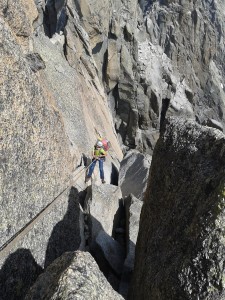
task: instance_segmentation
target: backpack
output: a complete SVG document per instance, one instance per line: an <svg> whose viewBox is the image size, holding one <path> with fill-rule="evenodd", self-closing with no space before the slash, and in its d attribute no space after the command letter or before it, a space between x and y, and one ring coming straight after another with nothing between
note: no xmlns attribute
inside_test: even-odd
<svg viewBox="0 0 225 300"><path fill-rule="evenodd" d="M96 141L101 141L103 144L103 149L106 151L108 151L110 147L110 142L105 138L98 137L98 140Z"/></svg>
<svg viewBox="0 0 225 300"><path fill-rule="evenodd" d="M107 151L109 150L110 146L110 142L105 138L103 138L102 141L104 150Z"/></svg>

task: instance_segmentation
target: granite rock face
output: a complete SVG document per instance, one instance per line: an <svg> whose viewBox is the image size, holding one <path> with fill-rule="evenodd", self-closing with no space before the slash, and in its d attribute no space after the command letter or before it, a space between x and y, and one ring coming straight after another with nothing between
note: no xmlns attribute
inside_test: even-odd
<svg viewBox="0 0 225 300"><path fill-rule="evenodd" d="M96 248L94 252L96 256L97 255L96 251L101 252L99 254L103 256L106 261L107 261L111 268L118 276L121 275L125 256L125 252L123 247L115 240L103 230L101 230L96 238Z"/></svg>
<svg viewBox="0 0 225 300"><path fill-rule="evenodd" d="M202 124L210 119L220 122L224 129L224 53L223 49L224 33L224 4L221 0L210 4L204 0L186 2L177 0L169 1L94 1L59 1L36 1L39 16L34 26L36 35L42 32L54 40L60 33L65 56L71 66L83 73L88 73L95 87L100 90L104 87L114 119L114 124L124 150L134 149L151 154L159 135L159 131L166 116L175 115L181 115L196 119Z"/></svg>
<svg viewBox="0 0 225 300"><path fill-rule="evenodd" d="M91 152L91 148L96 139L96 131L103 128L102 133L106 130L113 147L115 157L122 157L112 125L109 112L100 87L89 83L89 72L83 67L78 72L68 64L63 51L63 46L60 42L61 35L57 36L52 40L45 36L44 32L34 31L32 25L38 16L39 7L45 7L44 1L36 1L37 9L33 1L20 0L15 3L11 1L2 1L0 6L1 28L1 101L1 180L3 188L1 190L1 199L3 207L1 219L3 220L1 239L3 243L24 225L28 222L65 188L70 179L71 172L78 163L83 153ZM54 3L56 11L60 16L64 1ZM78 73L83 71L83 77Z"/></svg>
<svg viewBox="0 0 225 300"><path fill-rule="evenodd" d="M108 96L109 102L114 118L116 129L121 141L126 149L134 148L140 151L151 154L159 135L159 130L166 116L173 115L183 115L197 120L202 124L209 118L221 122L224 128L224 53L223 49L224 33L224 4L221 0L214 2L210 5L206 0L192 1L122 1L101 1L95 2L87 0L82 3L75 1L75 8L78 13L80 24L87 34L99 77L105 86ZM70 26L71 16L69 15L66 28Z"/></svg>
<svg viewBox="0 0 225 300"><path fill-rule="evenodd" d="M0 271L0 299L5 300L10 299L14 300L19 299L24 299L25 296L29 289L34 283L39 275L43 272L43 270L40 265L38 265L31 253L29 249L18 249L12 254L8 257ZM27 263L21 263L23 258Z"/></svg>
<svg viewBox="0 0 225 300"><path fill-rule="evenodd" d="M148 188L145 195L140 224L140 229L136 249L136 257L133 281L131 286L129 299L219 299L225 299L225 288L224 277L225 273L224 262L225 213L224 215L225 196L224 192L225 178L224 166L225 160L225 137L219 130L201 126L193 121L174 118L170 118L156 146L153 156Z"/></svg>
<svg viewBox="0 0 225 300"><path fill-rule="evenodd" d="M16 42L11 31L5 22L1 19L0 21L2 46L0 50L2 62L1 67L1 139L1 183L2 185L0 198L1 200L1 228L0 232L1 240L1 245L27 223L63 190L73 166L62 120L59 113L48 101L45 90L40 87L37 77L31 70L19 46Z"/></svg>
<svg viewBox="0 0 225 300"><path fill-rule="evenodd" d="M35 20L38 16L38 12L36 7L34 1L22 0L15 1L9 0L2 0L0 4L0 15L2 19L4 19L14 33L16 40L22 47L24 51L28 52L32 47L30 43L32 38L32 35L34 30L32 25Z"/></svg>
<svg viewBox="0 0 225 300"><path fill-rule="evenodd" d="M119 290L120 294L124 296L127 300L128 292L134 268L135 256L135 249L138 235L140 218L141 210L144 203L131 194L127 197L124 200L126 219L126 258L124 262L121 280Z"/></svg>
<svg viewBox="0 0 225 300"><path fill-rule="evenodd" d="M90 233L90 246L94 243L100 231L103 230L110 236L112 236L114 227L117 220L117 216L120 206L120 199L122 198L121 191L119 187L107 184L102 185L98 186L93 184L89 188L85 201L84 206L84 210L87 215L89 225Z"/></svg>
<svg viewBox="0 0 225 300"><path fill-rule="evenodd" d="M38 279L26 297L25 300L58 299L66 300L73 299L103 299L115 300L123 299L119 294L114 291L101 272L93 258L88 252L82 252L79 251L75 252L67 252L59 258L51 265L47 269Z"/></svg>
<svg viewBox="0 0 225 300"><path fill-rule="evenodd" d="M139 199L142 200L145 191L147 186L147 183L151 161L151 156L146 154L145 155L141 153L136 150L130 150L125 156L120 165L119 178L119 185L121 189L123 197L125 197L132 194Z"/></svg>
<svg viewBox="0 0 225 300"><path fill-rule="evenodd" d="M52 262L66 251L74 251L78 249L83 250L85 246L84 231L84 217L83 212L79 204L80 200L79 192L74 188L67 188L56 201L52 204L32 223L28 226L8 245L1 250L0 255L1 270L0 271L0 299L5 300L11 299L14 300L23 298L27 291L34 282L39 274Z"/></svg>
<svg viewBox="0 0 225 300"><path fill-rule="evenodd" d="M211 2L205 1L175 1L165 1L162 3L155 1L151 3L143 3L142 8L146 14L146 21L151 42L157 41L162 48L164 52L171 61L174 69L177 68L181 76L179 85L187 84L188 88L183 89L186 97L192 106L196 117L200 123L204 122L208 117L224 123L224 70L223 66L224 56L223 46L224 36L224 3L221 1L215 1ZM175 87L177 91L178 86L174 86L172 77L168 76L164 78L166 83L172 88L172 95ZM173 97L170 97L170 107L175 109Z"/></svg>
<svg viewBox="0 0 225 300"><path fill-rule="evenodd" d="M70 65L66 57L64 49L65 36L61 31L65 23L58 27L55 33L46 31L44 22L50 12L51 4L47 13L44 1L36 1L37 7L33 1L20 0L18 1L1 1L0 8L0 76L0 142L0 186L1 222L0 235L1 239L0 252L0 260L1 270L0 275L1 299L20 299L42 270L65 251L74 251L84 247L84 225L80 194L87 186L78 185L72 179L73 172L79 163L83 154L90 154L99 132L106 134L112 145L116 164L122 155L115 133L107 102L93 66L95 61L91 58L91 52L81 60L79 55L73 54L80 67L76 69ZM76 24L81 39L80 44L83 50L88 47L88 39L82 39L86 33ZM63 2L55 8L59 17L59 22L63 21L65 11ZM27 274L24 278L23 269ZM90 62L86 59L89 54Z"/></svg>
<svg viewBox="0 0 225 300"><path fill-rule="evenodd" d="M212 1L201 0L195 1L159 1L59 0L2 0L0 4L0 76L0 179L1 229L0 264L3 270L9 270L1 277L3 282L9 282L8 291L13 280L6 281L4 276L13 268L15 261L21 261L21 269L27 257L31 259L29 266L35 265L33 274L20 294L5 294L5 298L21 297L40 271L40 267L45 267L54 259L67 250L75 250L83 244L84 221L81 204L85 193L84 172L77 182L71 181L72 174L83 156L89 157L97 135L107 136L111 143L111 156L105 166L107 183L117 184L117 179L112 179L112 173L116 172L122 157L120 144L125 152L134 149L148 154L152 153L166 117L173 115L196 119L198 123L224 131L224 77L224 4L222 0ZM114 212L116 208L113 203L110 211L102 207L102 211L109 213L110 221L103 218L104 228L111 235ZM6 242L31 222L40 213L36 221L7 246ZM70 199L73 184L76 188L76 200L70 214L71 203ZM64 240L63 249L54 249L59 246L62 234L64 227L69 244ZM108 198L115 189L106 187L102 194L106 193ZM49 205L48 209L42 215L42 210ZM20 285L19 279L15 289ZM54 198L58 200L51 204Z"/></svg>

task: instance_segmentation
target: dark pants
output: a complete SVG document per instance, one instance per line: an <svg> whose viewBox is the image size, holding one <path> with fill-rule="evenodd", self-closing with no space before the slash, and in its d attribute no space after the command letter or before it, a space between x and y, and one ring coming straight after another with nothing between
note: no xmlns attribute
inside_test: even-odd
<svg viewBox="0 0 225 300"><path fill-rule="evenodd" d="M93 172L97 161L99 162L99 165L100 177L103 181L104 179L104 173L103 166L104 160L102 159L97 160L93 161L90 167L88 172L87 177L91 177L91 176Z"/></svg>

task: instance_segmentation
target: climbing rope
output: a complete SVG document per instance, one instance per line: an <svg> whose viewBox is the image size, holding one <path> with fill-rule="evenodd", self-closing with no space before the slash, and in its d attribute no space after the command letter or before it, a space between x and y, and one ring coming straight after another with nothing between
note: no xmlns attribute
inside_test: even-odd
<svg viewBox="0 0 225 300"><path fill-rule="evenodd" d="M66 186L63 191L62 191L46 206L32 219L8 240L1 246L0 247L0 258L4 251L5 251L9 248L11 248L11 245L14 244L15 240L19 240L24 236L31 230L38 220L42 218L47 212L51 210L52 207L60 198L66 191L66 190L72 186L68 183L70 182L76 183L77 181L83 173L83 171L87 171L90 167L96 160L95 158L88 166L84 166L78 173L73 176L69 175L66 179ZM108 152L113 160L113 157L111 153L109 153L113 150L114 154L115 152L110 142L110 150L109 148ZM97 132L100 137L102 135L98 132Z"/></svg>
<svg viewBox="0 0 225 300"><path fill-rule="evenodd" d="M9 248L11 244L15 241L16 237L19 240L32 229L38 219L41 219L50 209L56 202L66 191L66 190L72 186L68 184L68 183L72 181L75 183L80 177L82 174L84 170L88 170L95 160L93 160L88 166L84 166L78 173L71 178L71 175L67 177L67 179L70 178L67 182L66 181L67 187L62 191L45 207L32 219L23 227L8 240L0 247L0 255L1 257L1 252L7 248ZM20 235L20 239L19 237Z"/></svg>

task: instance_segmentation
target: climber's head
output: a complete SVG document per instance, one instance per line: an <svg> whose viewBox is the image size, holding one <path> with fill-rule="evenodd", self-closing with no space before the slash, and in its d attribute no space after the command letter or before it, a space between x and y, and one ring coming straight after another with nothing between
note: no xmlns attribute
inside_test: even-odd
<svg viewBox="0 0 225 300"><path fill-rule="evenodd" d="M103 143L100 141L98 141L96 145L98 148L102 148L103 147Z"/></svg>

